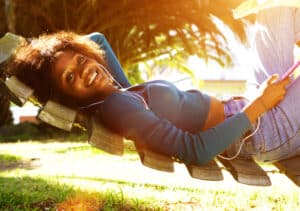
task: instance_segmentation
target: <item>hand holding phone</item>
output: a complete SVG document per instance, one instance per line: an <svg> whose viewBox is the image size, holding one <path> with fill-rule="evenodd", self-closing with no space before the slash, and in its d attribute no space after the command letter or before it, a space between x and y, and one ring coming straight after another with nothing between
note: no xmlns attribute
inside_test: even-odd
<svg viewBox="0 0 300 211"><path fill-rule="evenodd" d="M283 80L290 76L297 68L300 64L300 61L296 62L292 67L290 67L286 73L282 75L281 80Z"/></svg>

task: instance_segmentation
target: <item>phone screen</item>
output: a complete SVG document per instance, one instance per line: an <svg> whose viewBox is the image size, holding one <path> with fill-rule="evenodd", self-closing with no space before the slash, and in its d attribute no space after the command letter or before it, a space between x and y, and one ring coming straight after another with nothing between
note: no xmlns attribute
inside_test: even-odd
<svg viewBox="0 0 300 211"><path fill-rule="evenodd" d="M300 64L300 61L297 62L291 67L289 69L283 76L282 74L281 80L283 80L290 76L297 68Z"/></svg>

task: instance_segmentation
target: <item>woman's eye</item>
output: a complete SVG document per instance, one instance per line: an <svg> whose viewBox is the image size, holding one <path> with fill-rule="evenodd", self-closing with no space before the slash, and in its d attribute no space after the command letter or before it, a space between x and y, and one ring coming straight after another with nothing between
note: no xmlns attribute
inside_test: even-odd
<svg viewBox="0 0 300 211"><path fill-rule="evenodd" d="M66 77L66 81L69 83L72 83L74 80L75 76L73 72L68 72L70 73L67 73Z"/></svg>
<svg viewBox="0 0 300 211"><path fill-rule="evenodd" d="M84 56L80 55L79 57L78 55L77 61L78 65L80 65L84 63L86 59L85 58Z"/></svg>

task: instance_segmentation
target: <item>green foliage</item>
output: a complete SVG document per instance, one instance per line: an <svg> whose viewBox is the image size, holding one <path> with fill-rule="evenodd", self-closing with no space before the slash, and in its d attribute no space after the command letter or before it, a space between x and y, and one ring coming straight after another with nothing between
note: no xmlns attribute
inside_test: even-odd
<svg viewBox="0 0 300 211"><path fill-rule="evenodd" d="M19 156L16 156L8 154L0 154L0 161L3 165L4 164L15 162L18 162L22 160Z"/></svg>
<svg viewBox="0 0 300 211"><path fill-rule="evenodd" d="M37 126L31 123L25 122L17 125L13 125L11 124L5 125L0 128L0 139L2 142L5 141L11 141L28 140L37 137L39 133Z"/></svg>
<svg viewBox="0 0 300 211"><path fill-rule="evenodd" d="M127 76L129 80L130 83L133 84L138 84L143 82L143 80L139 71L138 65L136 64L134 65L132 65L127 71Z"/></svg>
<svg viewBox="0 0 300 211"><path fill-rule="evenodd" d="M36 35L47 32L54 32L60 30L71 30L80 33L88 33L94 31L98 31L105 34L125 70L129 71L133 65L164 55L172 55L172 59L180 58L184 55L198 55L200 58L217 60L221 65L230 62L230 52L226 44L226 37L214 22L215 18L222 20L229 27L242 39L245 37L244 26L240 20L234 20L232 16L232 9L237 6L240 0L231 0L227 1L221 0L209 1L187 0L158 0L154 1L142 0L138 1L134 0L116 0L112 1L98 0L100 1L90 0L85 1L77 0L63 0L59 3L55 0L44 0L42 5L39 0L26 1L19 0L9 0L9 7L15 13L11 17L10 24L15 32L26 37Z"/></svg>
<svg viewBox="0 0 300 211"><path fill-rule="evenodd" d="M3 125L0 129L0 142L11 142L26 141L39 138L40 140L54 138L58 140L65 141L71 141L76 142L80 141L87 140L87 134L81 131L74 131L71 133L51 126L45 123L36 124L28 122L23 122L15 125L11 124Z"/></svg>

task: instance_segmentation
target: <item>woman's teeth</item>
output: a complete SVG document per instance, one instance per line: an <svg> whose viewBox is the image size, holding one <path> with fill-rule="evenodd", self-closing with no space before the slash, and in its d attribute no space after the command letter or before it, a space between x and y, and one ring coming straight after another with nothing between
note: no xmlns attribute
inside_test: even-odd
<svg viewBox="0 0 300 211"><path fill-rule="evenodd" d="M96 77L97 77L98 73L97 71L96 71L92 73L88 82L88 86L92 85L92 84Z"/></svg>

